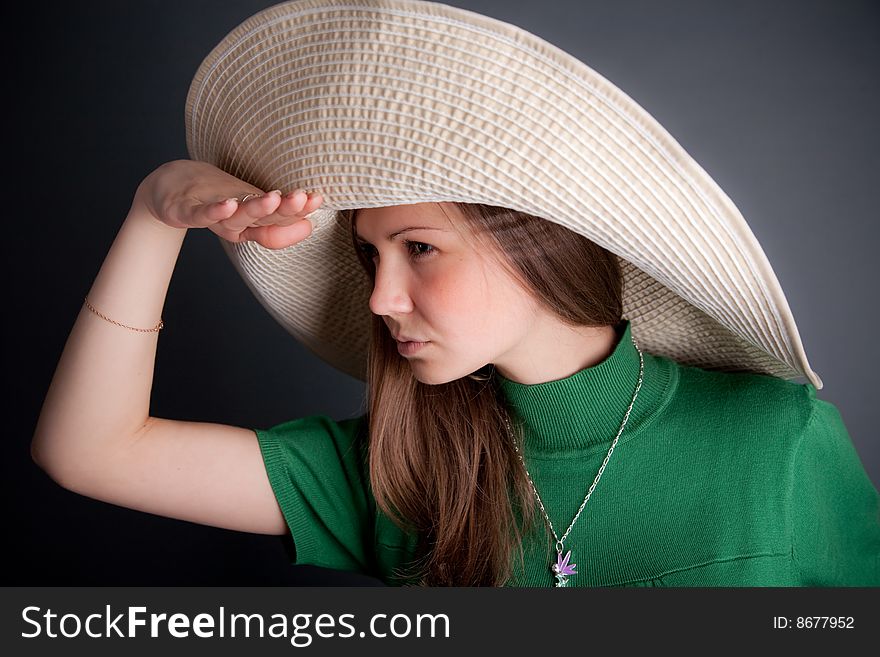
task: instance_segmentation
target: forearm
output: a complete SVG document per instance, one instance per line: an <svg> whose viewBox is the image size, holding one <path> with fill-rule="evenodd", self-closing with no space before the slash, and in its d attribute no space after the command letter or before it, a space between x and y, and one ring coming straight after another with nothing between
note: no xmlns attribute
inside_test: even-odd
<svg viewBox="0 0 880 657"><path fill-rule="evenodd" d="M96 450L104 450L131 439L147 422L158 337L160 333L135 331L111 323L93 313L83 304L67 341L45 398L32 443L32 452L36 461L50 473L80 463ZM160 319L170 281L187 229L169 227L155 219L139 206L133 205L117 235L88 294L88 300L100 313L128 327L154 328Z"/></svg>

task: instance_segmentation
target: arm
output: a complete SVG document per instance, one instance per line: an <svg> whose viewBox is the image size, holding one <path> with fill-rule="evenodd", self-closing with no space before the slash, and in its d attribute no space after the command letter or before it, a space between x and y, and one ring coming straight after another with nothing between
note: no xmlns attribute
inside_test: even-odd
<svg viewBox="0 0 880 657"><path fill-rule="evenodd" d="M138 332L117 326L97 316L83 305L68 338L44 402L31 447L34 460L55 478L64 479L87 461L113 448L115 443L138 435L147 425L158 332ZM156 325L160 317L172 273L187 230L169 227L157 221L141 207L134 205L119 231L88 295L90 303L104 315L131 327L148 328Z"/></svg>
<svg viewBox="0 0 880 657"><path fill-rule="evenodd" d="M815 397L815 388L809 387L813 413L795 455L793 464L791 501L793 554L802 586L880 586L880 498L861 462L838 410L833 404Z"/></svg>
<svg viewBox="0 0 880 657"><path fill-rule="evenodd" d="M149 512L224 527L264 533L284 533L284 521L268 483L254 431L215 424L176 421L150 417L149 408L158 332L138 332L110 323L83 306L69 336L42 407L31 446L33 458L59 485L98 499ZM217 200L248 190L248 185L202 163L182 161L161 167L143 182L88 295L89 302L104 315L129 327L149 328L157 325L173 271L188 227L208 227L228 239L248 237L248 230L265 237L275 223L286 225L287 244L299 241L311 232L299 219L317 206L310 198L304 206L302 193L295 201L276 194L250 200L240 206L196 200L210 196ZM270 234L284 237L280 230Z"/></svg>

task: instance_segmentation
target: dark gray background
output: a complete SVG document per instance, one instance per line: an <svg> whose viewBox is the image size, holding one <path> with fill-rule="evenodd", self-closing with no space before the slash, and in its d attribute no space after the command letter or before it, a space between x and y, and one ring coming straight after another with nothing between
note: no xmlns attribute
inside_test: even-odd
<svg viewBox="0 0 880 657"><path fill-rule="evenodd" d="M5 199L11 305L4 348L11 428L3 456L7 555L4 585L118 585L373 584L377 581L309 567L289 567L281 539L212 528L137 512L81 497L58 487L29 459L29 445L40 407L71 326L126 213L138 182L163 161L186 156L183 111L188 84L202 58L235 24L272 3L258 0L34 3L7 33L13 67L3 96L20 121L7 126L14 147ZM876 193L880 185L880 144L875 118L880 115L880 10L876 3L854 1L543 1L463 1L449 2L524 27L588 63L647 109L719 183L743 213L764 248L785 290L812 365L826 383L818 395L838 406L871 479L880 483L873 331L877 324L874 283L878 278ZM192 229L185 240L163 314L166 325L159 340L151 413L163 417L263 428L302 415L324 413L340 420L362 412L363 385L322 362L291 338L260 306L230 265L213 232Z"/></svg>

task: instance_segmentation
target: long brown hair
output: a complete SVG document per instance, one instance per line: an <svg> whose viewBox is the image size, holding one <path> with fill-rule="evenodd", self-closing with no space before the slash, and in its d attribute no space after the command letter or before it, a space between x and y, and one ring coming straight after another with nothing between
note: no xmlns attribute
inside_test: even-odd
<svg viewBox="0 0 880 657"><path fill-rule="evenodd" d="M439 385L426 385L415 378L381 317L373 314L367 371L369 479L378 507L402 528L418 535L417 559L399 574L402 580L428 586L501 586L512 576L514 551L519 550L519 565L523 567L523 540L538 518L533 492L506 429L507 410L491 363L470 375ZM562 226L522 212L490 205L454 203L471 237L502 257L496 259L533 298L572 326L615 326L622 318L622 275L617 257L590 240ZM341 217L350 222L353 245L363 266L375 284L375 264L358 247L356 240L356 210L345 210Z"/></svg>

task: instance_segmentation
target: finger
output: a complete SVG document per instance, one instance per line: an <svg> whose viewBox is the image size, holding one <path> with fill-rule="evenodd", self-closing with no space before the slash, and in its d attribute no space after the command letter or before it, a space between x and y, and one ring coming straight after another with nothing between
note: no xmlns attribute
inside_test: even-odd
<svg viewBox="0 0 880 657"><path fill-rule="evenodd" d="M311 234L312 226L308 220L300 220L289 226L283 227L277 225L253 227L248 228L240 234L242 238L255 241L267 248L274 249L280 249L298 243L305 239Z"/></svg>
<svg viewBox="0 0 880 657"><path fill-rule="evenodd" d="M289 226L295 223L304 219L304 216L300 215L296 215L291 217L283 217L276 220L273 225L284 227Z"/></svg>
<svg viewBox="0 0 880 657"><path fill-rule="evenodd" d="M323 200L319 195L317 198L311 197L303 209L302 212L294 216L285 218L277 222L277 225L284 226L292 225L293 223L302 219L306 219L316 211ZM316 222L312 221L313 228Z"/></svg>
<svg viewBox="0 0 880 657"><path fill-rule="evenodd" d="M263 196L250 198L239 204L239 207L235 214L223 221L224 227L229 230L239 232L254 224L255 220L265 217L274 213L280 202L280 192L275 190Z"/></svg>
<svg viewBox="0 0 880 657"><path fill-rule="evenodd" d="M253 219L261 218L276 211L281 199L281 194L280 190L273 190L262 196L253 198L244 203L243 207L246 213Z"/></svg>
<svg viewBox="0 0 880 657"><path fill-rule="evenodd" d="M323 198L319 193L314 193L309 196L309 199L303 209L303 216L310 214L316 210L323 202Z"/></svg>
<svg viewBox="0 0 880 657"><path fill-rule="evenodd" d="M307 192L303 190L297 190L283 196L281 203L277 210L277 214L287 218L301 214L309 198Z"/></svg>
<svg viewBox="0 0 880 657"><path fill-rule="evenodd" d="M288 226L312 213L323 200L317 193L308 194L300 190L296 191L283 196L280 204L274 214L256 220L253 225L257 226L270 225Z"/></svg>
<svg viewBox="0 0 880 657"><path fill-rule="evenodd" d="M192 219L195 226L208 226L225 220L233 216L238 207L238 201L234 198L229 198L217 202L197 205L193 209Z"/></svg>
<svg viewBox="0 0 880 657"><path fill-rule="evenodd" d="M305 201L301 207L299 204L299 197L296 199L291 201L292 209L296 209L299 211L295 213L302 217L310 214L320 206L323 201L323 197L318 192L310 192L305 199ZM281 214L285 214L283 211Z"/></svg>

